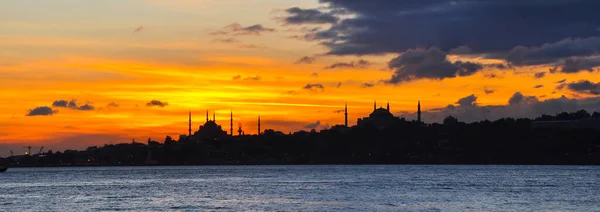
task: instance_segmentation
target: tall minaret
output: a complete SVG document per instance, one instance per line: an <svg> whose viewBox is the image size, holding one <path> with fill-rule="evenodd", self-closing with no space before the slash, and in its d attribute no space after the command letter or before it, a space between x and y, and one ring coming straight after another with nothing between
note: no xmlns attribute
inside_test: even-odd
<svg viewBox="0 0 600 212"><path fill-rule="evenodd" d="M233 136L233 115L231 110L230 117L230 135Z"/></svg>
<svg viewBox="0 0 600 212"><path fill-rule="evenodd" d="M389 100L387 103L387 111L390 111Z"/></svg>
<svg viewBox="0 0 600 212"><path fill-rule="evenodd" d="M192 123L191 116L191 109L189 112L189 125L188 132L188 136L191 136L191 127Z"/></svg>
<svg viewBox="0 0 600 212"><path fill-rule="evenodd" d="M345 103L345 126L348 127L348 114L347 103Z"/></svg>
<svg viewBox="0 0 600 212"><path fill-rule="evenodd" d="M260 124L260 116L258 116L258 135L262 134L261 133Z"/></svg>
<svg viewBox="0 0 600 212"><path fill-rule="evenodd" d="M376 101L374 101L374 112L377 108L376 107Z"/></svg>
<svg viewBox="0 0 600 212"><path fill-rule="evenodd" d="M418 116L417 118L418 122L421 122L421 110L420 99L418 102L418 107L417 116Z"/></svg>
<svg viewBox="0 0 600 212"><path fill-rule="evenodd" d="M213 122L217 123L216 122L216 117L215 119L216 115L215 117L215 111L213 111Z"/></svg>
<svg viewBox="0 0 600 212"><path fill-rule="evenodd" d="M208 110L206 112L206 122L208 122L209 121Z"/></svg>

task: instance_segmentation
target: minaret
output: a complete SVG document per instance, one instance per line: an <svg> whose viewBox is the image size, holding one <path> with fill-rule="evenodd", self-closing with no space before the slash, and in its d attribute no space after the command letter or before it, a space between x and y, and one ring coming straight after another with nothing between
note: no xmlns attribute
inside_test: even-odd
<svg viewBox="0 0 600 212"><path fill-rule="evenodd" d="M233 115L231 110L230 117L230 135L233 136Z"/></svg>
<svg viewBox="0 0 600 212"><path fill-rule="evenodd" d="M418 107L417 116L418 116L417 118L418 122L421 122L421 110L420 99L418 102Z"/></svg>
<svg viewBox="0 0 600 212"><path fill-rule="evenodd" d="M243 132L242 130L242 126L240 122L238 125L238 135L241 136Z"/></svg>
<svg viewBox="0 0 600 212"><path fill-rule="evenodd" d="M374 101L374 106L373 104L374 108L374 112L377 108L376 107L376 101Z"/></svg>
<svg viewBox="0 0 600 212"><path fill-rule="evenodd" d="M260 116L258 116L258 135L262 134L261 133L260 124Z"/></svg>
<svg viewBox="0 0 600 212"><path fill-rule="evenodd" d="M206 122L208 122L209 121L208 110L206 112Z"/></svg>
<svg viewBox="0 0 600 212"><path fill-rule="evenodd" d="M389 112L390 111L389 100L387 103L387 111Z"/></svg>
<svg viewBox="0 0 600 212"><path fill-rule="evenodd" d="M188 136L191 136L191 127L192 123L191 116L191 109L189 112L189 125L188 132Z"/></svg>
<svg viewBox="0 0 600 212"><path fill-rule="evenodd" d="M216 124L215 111L213 111L213 112L213 122L215 122Z"/></svg>
<svg viewBox="0 0 600 212"><path fill-rule="evenodd" d="M345 115L344 113L345 117L345 126L348 127L348 114L347 103L345 103Z"/></svg>

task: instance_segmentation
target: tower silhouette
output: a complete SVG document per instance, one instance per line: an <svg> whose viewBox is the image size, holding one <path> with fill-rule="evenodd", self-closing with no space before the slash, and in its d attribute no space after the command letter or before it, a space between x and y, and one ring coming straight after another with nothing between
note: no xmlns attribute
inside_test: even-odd
<svg viewBox="0 0 600 212"><path fill-rule="evenodd" d="M377 109L376 106L376 101L374 101L374 105L372 106L374 106L373 110L375 111Z"/></svg>
<svg viewBox="0 0 600 212"><path fill-rule="evenodd" d="M233 136L233 114L231 110L230 117L230 135Z"/></svg>
<svg viewBox="0 0 600 212"><path fill-rule="evenodd" d="M206 110L206 122L208 122L209 121L208 110Z"/></svg>
<svg viewBox="0 0 600 212"><path fill-rule="evenodd" d="M390 109L389 100L387 103L387 110L390 111Z"/></svg>
<svg viewBox="0 0 600 212"><path fill-rule="evenodd" d="M418 115L417 119L419 123L420 122L422 121L421 118L421 110L420 99L418 102L418 106L417 117Z"/></svg>
<svg viewBox="0 0 600 212"><path fill-rule="evenodd" d="M191 136L191 128L192 124L191 115L191 109L189 112L189 121L188 132L188 136Z"/></svg>
<svg viewBox="0 0 600 212"><path fill-rule="evenodd" d="M240 122L238 125L238 135L241 136L243 132L242 130L242 126Z"/></svg>
<svg viewBox="0 0 600 212"><path fill-rule="evenodd" d="M261 133L260 124L260 116L258 116L258 135L262 134Z"/></svg>
<svg viewBox="0 0 600 212"><path fill-rule="evenodd" d="M348 114L347 103L345 103L345 115L344 113L345 117L345 122L344 122L346 127L348 127Z"/></svg>
<svg viewBox="0 0 600 212"><path fill-rule="evenodd" d="M213 111L213 122L217 123L216 122L216 120L215 111Z"/></svg>

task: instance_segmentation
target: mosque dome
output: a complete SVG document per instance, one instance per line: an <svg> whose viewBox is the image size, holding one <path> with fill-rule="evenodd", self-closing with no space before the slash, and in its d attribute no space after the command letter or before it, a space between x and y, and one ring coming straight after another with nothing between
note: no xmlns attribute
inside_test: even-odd
<svg viewBox="0 0 600 212"><path fill-rule="evenodd" d="M390 113L389 110L383 108L379 108L375 110L369 115L370 118L379 117L393 117L393 114Z"/></svg>

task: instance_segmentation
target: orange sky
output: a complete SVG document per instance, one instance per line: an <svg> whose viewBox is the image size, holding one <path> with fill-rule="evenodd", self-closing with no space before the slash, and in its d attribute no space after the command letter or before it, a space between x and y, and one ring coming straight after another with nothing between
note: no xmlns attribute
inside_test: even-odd
<svg viewBox="0 0 600 212"><path fill-rule="evenodd" d="M546 66L519 68L510 71L489 69L471 76L440 80L417 80L397 85L377 84L381 80L390 78L393 71L386 69L388 61L397 55L386 55L355 57L321 56L313 64L294 64L300 57L323 53L325 49L317 43L289 38L299 34L296 27L282 26L273 16L277 10L292 6L315 7L318 2L306 1L262 1L256 4L249 4L244 1L110 1L87 1L83 2L62 0L50 5L36 1L3 1L0 5L0 33L0 97L5 103L0 105L0 144L14 148L19 145L45 146L49 149L79 148L107 143L129 142L132 138L143 142L149 137L162 141L167 134L174 137L187 132L187 113L192 109L194 130L204 122L205 110L216 111L217 122L229 131L229 112L233 110L236 128L240 122L246 132L256 133L256 116L261 115L263 129L274 129L286 132L301 130L305 125L319 121L323 126L343 123L343 114L334 112L348 102L350 123L355 123L357 118L369 115L374 100L383 106L389 100L392 112L415 112L417 100L421 100L423 110L454 104L459 98L473 94L479 97L477 102L482 105L503 105L517 91L527 95L544 96L539 99L574 96L569 93L553 93L555 82L564 79L575 81L579 79L600 80L597 74L586 72L571 74L556 73L537 80L532 74L551 68ZM235 22L245 26L257 24L276 29L259 35L219 37L209 34ZM90 103L95 110L85 111L57 107L58 113L47 116L25 116L31 109L41 106L51 106L54 101L76 99L79 104ZM364 69L323 69L334 62L349 62L361 59L369 60L374 64ZM164 107L150 107L145 105L153 99L169 103ZM324 89L302 89L308 84L322 84ZM465 60L494 63L480 58L459 58ZM229 43L217 41L231 37L237 42ZM360 87L364 82L378 85L368 88ZM491 94L485 94L484 88L496 90ZM112 9L113 14L102 13L103 9ZM496 78L483 77L491 73L497 74ZM0 149L0 155L6 155L7 149ZM116 103L119 107L107 107L111 103ZM538 84L547 85L541 88L533 88ZM19 153L22 149L12 149Z"/></svg>

